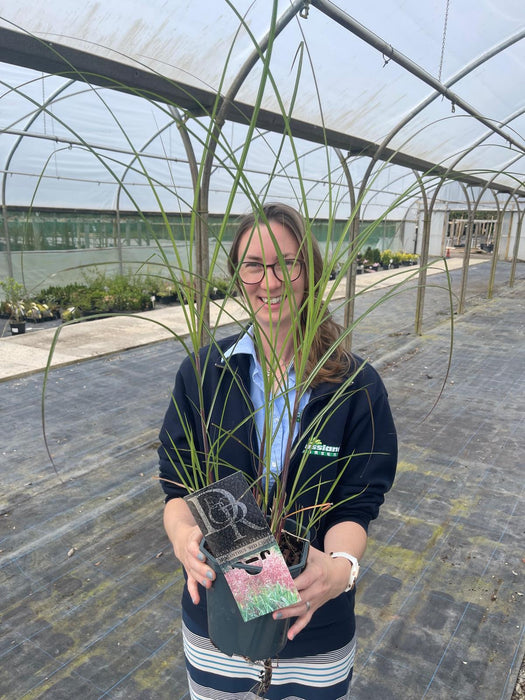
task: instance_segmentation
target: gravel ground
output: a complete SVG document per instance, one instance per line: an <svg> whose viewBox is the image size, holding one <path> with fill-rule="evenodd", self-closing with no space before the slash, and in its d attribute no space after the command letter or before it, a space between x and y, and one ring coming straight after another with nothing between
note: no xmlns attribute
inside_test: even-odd
<svg viewBox="0 0 525 700"><path fill-rule="evenodd" d="M524 657L514 690L512 695L511 700L525 700L525 657ZM60 325L62 321L58 320L47 321L38 323L27 322L26 327L26 333L32 333L39 330L51 329L52 328ZM9 321L5 318L0 318L0 337L10 335Z"/></svg>

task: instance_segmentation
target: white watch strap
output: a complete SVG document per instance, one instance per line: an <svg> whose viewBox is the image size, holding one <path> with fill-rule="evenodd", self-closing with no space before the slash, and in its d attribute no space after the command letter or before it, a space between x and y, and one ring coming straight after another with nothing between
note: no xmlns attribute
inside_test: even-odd
<svg viewBox="0 0 525 700"><path fill-rule="evenodd" d="M331 552L330 555L333 558L338 558L338 557L347 559L351 564L351 570L348 585L344 592L352 590L355 585L357 578L359 574L359 564L358 559L354 556L345 552Z"/></svg>

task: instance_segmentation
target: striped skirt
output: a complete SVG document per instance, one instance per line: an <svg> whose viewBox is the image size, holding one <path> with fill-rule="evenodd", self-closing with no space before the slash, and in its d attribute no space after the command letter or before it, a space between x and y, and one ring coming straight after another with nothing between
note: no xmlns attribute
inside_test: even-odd
<svg viewBox="0 0 525 700"><path fill-rule="evenodd" d="M340 649L322 654L299 658L278 659L273 661L270 686L261 693L261 687L264 683L265 670L262 662L252 663L239 656L230 657L220 652L209 639L192 631L183 622L182 629L190 695L192 700L255 700L262 697L268 700L347 700L350 696L350 688L355 650L355 639Z"/></svg>

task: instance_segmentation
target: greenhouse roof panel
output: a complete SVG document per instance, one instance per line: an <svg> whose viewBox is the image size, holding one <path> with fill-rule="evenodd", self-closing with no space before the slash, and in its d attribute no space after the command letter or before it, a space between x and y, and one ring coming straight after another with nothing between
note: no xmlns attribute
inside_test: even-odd
<svg viewBox="0 0 525 700"><path fill-rule="evenodd" d="M172 116L160 102L165 99L197 115L211 110L218 94L224 96L236 85L227 117L242 122L261 98L258 127L278 132L283 128L285 111L296 137L316 143L327 142L353 154L374 155L381 144L386 146L380 157L423 171L434 165L461 170L523 193L523 137L525 30L522 0L465 0L443 4L442 0L377 0L340 8L327 1L216 0L151 0L147 4L134 0L67 0L48 0L36 13L30 0L0 0L0 60L19 65L5 66L1 126L7 133L25 129L47 135L54 120L52 136L80 139L133 152L142 150L152 140L151 148L161 153L166 144L175 143L173 157L184 158L178 139L168 134L156 138ZM269 72L261 95L264 72L261 54L237 86L236 78L276 20L279 28L268 52ZM79 82L66 86L71 76L148 95L158 103L138 103L136 97L83 87ZM58 90L47 115L36 116L35 110ZM12 146L12 139L0 145L4 165ZM41 71L64 74L41 80ZM514 175L497 174L509 167Z"/></svg>

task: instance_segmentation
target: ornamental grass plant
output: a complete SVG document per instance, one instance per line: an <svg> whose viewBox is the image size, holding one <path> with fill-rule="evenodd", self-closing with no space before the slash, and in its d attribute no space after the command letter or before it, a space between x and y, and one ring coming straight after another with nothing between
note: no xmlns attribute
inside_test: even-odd
<svg viewBox="0 0 525 700"><path fill-rule="evenodd" d="M241 334L249 324L259 357L264 346L274 347L281 319L276 318L267 336L259 327L253 310L242 295L238 266L216 296L217 279L224 280L232 229L239 211L239 201L243 202L242 211L252 211L261 225L269 225L264 212L265 203L278 200L279 183L284 179L293 195L291 203L303 215L307 232L303 254L307 269L308 285L304 300L291 311L303 319L291 336L297 390L293 402L284 390L285 408L283 420L296 425L301 398L311 389L317 372L337 348L350 347L351 335L360 319L352 320L314 368L308 366L309 352L325 317L351 304L358 294L352 287L359 252L371 247L376 230L394 209L416 196L421 185L417 179L385 206L381 215L364 227L358 227L362 202L368 190L380 182L381 171L389 164L380 165L363 193L350 209L342 207L348 184L346 176L351 156L341 158L325 142L316 146L326 154L326 184L324 201L311 203L309 179L303 172L303 157L291 125L304 71L311 70L305 45L299 46L293 67L294 90L285 100L272 70L272 56L278 33L277 1L268 5L270 29L262 41L256 38L234 2L226 2L238 25L238 36L248 37L252 47L246 71L257 70L259 78L253 108L245 122L242 140L232 139L224 126L227 113L242 86L240 78L228 87L225 80L231 69L232 46L226 60L213 106L203 105L199 115L151 95L141 98L149 100L154 111L178 126L193 182L191 197L173 183L162 182L151 168L146 155L136 148L119 116L107 105L108 113L128 143L133 155L132 164L115 153L108 154L86 142L71 124L59 123L103 168L136 210L151 238L157 242L156 250L134 274L156 279L160 288L168 288L187 303L181 306L185 328L182 334L153 318L137 317L166 329L191 361L198 389L197 407L201 412L200 428L205 449L202 455L195 449L195 438L188 425L186 437L192 456L181 458L178 479L189 493L216 482L219 470L221 445L227 436L220 425L211 425L204 409L203 383L213 347L222 352L218 343L219 328L226 323L235 325ZM272 421L276 390L282 382L281 359L277 352L265 363L264 388L266 410L259 454L253 455L258 465L258 476L250 486L263 513L269 517L272 531L278 538L284 520L292 515L302 527L313 528L326 513L341 504L332 501L340 478L351 465L351 457L342 463L336 454L327 460L327 470L336 464L339 476L327 486L323 469L302 486L298 475L290 476L288 468L295 449L292 432L285 447L282 474L272 475L270 457L275 431ZM356 364L329 402L309 426L308 443L315 450L317 435L328 422L342 395L352 391L352 383L366 362ZM230 178L221 220L210 232L208 215L210 178L217 167ZM139 176L151 192L163 219L163 230L151 227L123 173ZM279 106L284 132L271 140L256 124L268 97ZM314 276L315 232L322 207L330 212L326 219L326 241L321 248L322 266L320 277ZM256 190L250 175L251 159L263 143L265 147L267 182ZM382 301L399 294L415 281L416 273L396 279L380 300L371 303L365 314L371 313ZM42 418L45 427L45 390L53 355L62 332L72 323L84 322L82 318L74 318L56 330L49 354L42 397ZM174 230L163 198L176 199L180 210L191 214L181 229ZM305 511L297 507L308 491L315 496L323 482L329 495ZM34 199L50 165L44 164L34 195ZM88 84L104 106L104 92ZM75 73L76 67L64 59L64 68ZM341 301L336 293L345 287L348 295ZM20 87L19 91L30 103L35 100ZM301 455L299 471L303 468L309 453ZM129 87L114 83L113 87L133 92ZM287 291L291 291L290 278L284 280ZM270 489L271 476L275 476L275 490ZM278 262L287 269L281 252ZM48 110L49 118L60 119Z"/></svg>

